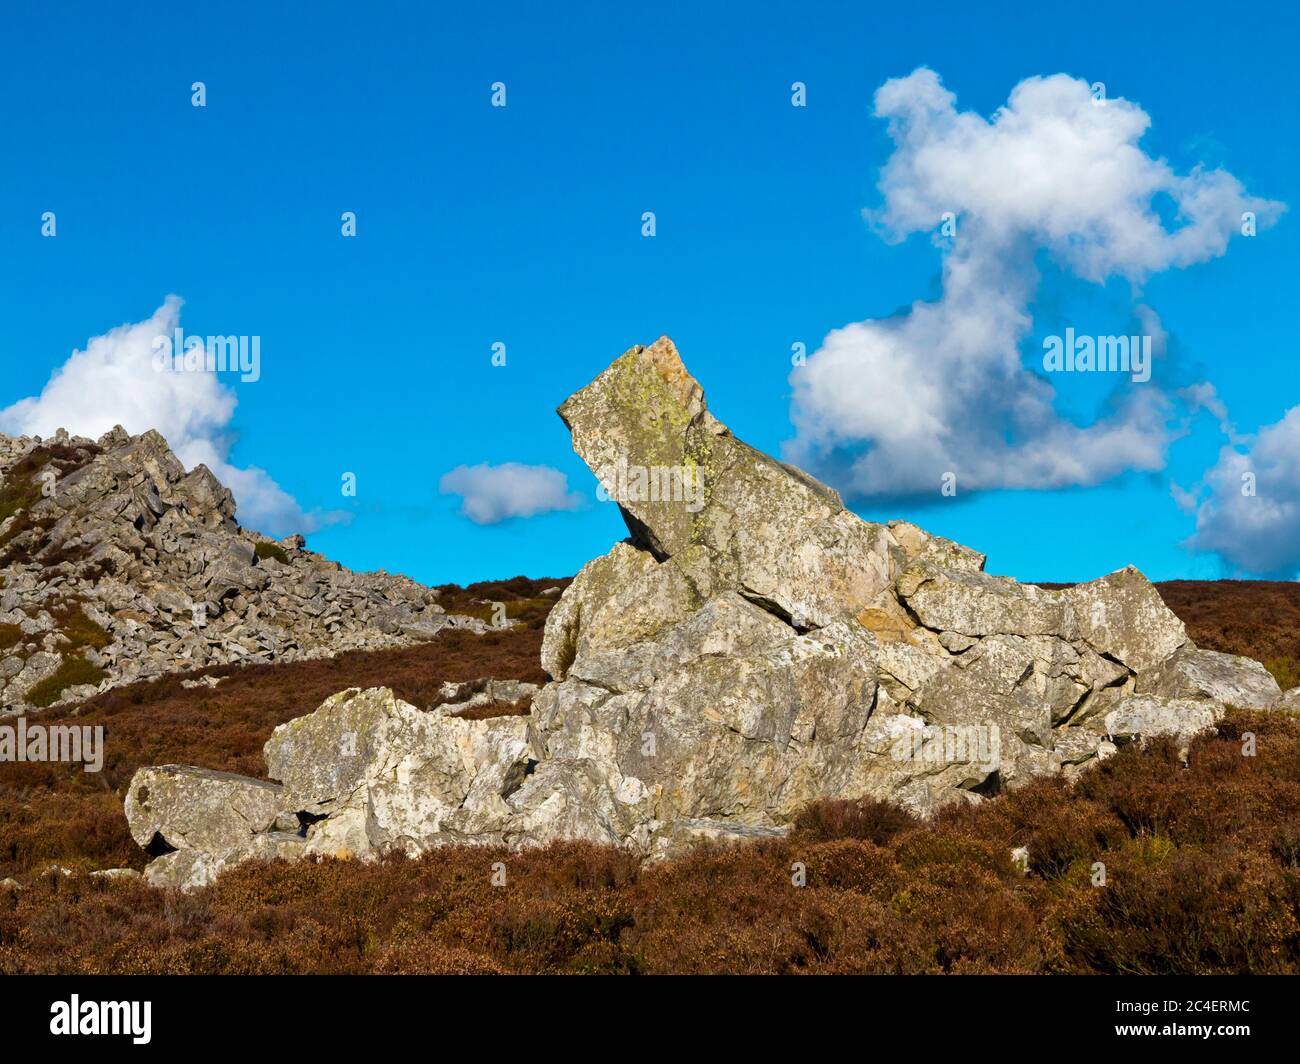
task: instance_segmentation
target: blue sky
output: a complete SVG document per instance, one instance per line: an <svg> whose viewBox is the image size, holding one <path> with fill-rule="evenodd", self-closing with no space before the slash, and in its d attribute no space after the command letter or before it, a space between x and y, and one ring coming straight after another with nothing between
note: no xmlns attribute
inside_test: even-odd
<svg viewBox="0 0 1300 1064"><path fill-rule="evenodd" d="M1136 105L1151 119L1140 148L1178 173L1225 168L1251 196L1290 208L1274 225L1188 265L1092 281L1038 253L1022 362L1034 368L1044 332L1124 332L1139 304L1157 312L1165 351L1152 382L1169 394L1209 382L1229 415L1238 452L1260 466L1265 520L1228 498L1236 472L1214 413L1184 409L1156 464L1118 470L1095 484L1006 488L990 473L983 489L860 491L850 501L868 519L904 517L989 553L989 570L1026 579L1083 580L1133 562L1154 579L1296 572L1300 554L1267 549L1300 529L1287 411L1300 402L1298 81L1292 4L939 4L908 8L853 4L566 5L567 15L524 4L377 4L362 10L321 2L302 14L279 4L195 8L142 4L117 13L88 5L10 13L0 58L2 317L0 409L39 393L72 352L119 325L146 321L175 293L186 333L259 336L261 379L221 378L237 400L221 453L233 467L260 467L309 514L327 516L309 544L352 568L387 568L430 582L571 573L625 534L615 507L601 503L553 408L629 346L670 334L719 415L743 439L771 453L799 454L792 414L791 344L802 341L812 358L832 331L942 297L944 252L926 231L886 240L861 212L882 207L881 172L897 148L872 99L883 83L929 67L962 110L989 118L1023 79L1065 73ZM574 508L480 525L439 484L454 467L511 462L557 468L581 500ZM1114 379L1054 379L1056 411L1086 425L1126 393ZM1197 485L1215 507L1196 547L1197 519L1174 496ZM340 236L341 212L357 212L357 237ZM807 84L807 107L791 107L792 82ZM489 105L495 81L506 83L508 107ZM194 81L205 82L207 107L190 106ZM656 236L641 236L642 212L656 212ZM45 211L57 215L57 237L40 234ZM357 474L357 496L340 495L345 472ZM496 342L506 344L506 367L490 364Z"/></svg>

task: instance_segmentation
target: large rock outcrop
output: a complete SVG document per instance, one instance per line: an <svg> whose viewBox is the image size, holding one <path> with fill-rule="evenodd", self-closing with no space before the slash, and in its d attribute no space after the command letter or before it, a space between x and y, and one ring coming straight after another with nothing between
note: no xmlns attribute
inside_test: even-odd
<svg viewBox="0 0 1300 1064"><path fill-rule="evenodd" d="M926 814L951 801L973 802L1042 774L1073 775L1123 742L1168 734L1184 744L1233 704L1279 706L1282 693L1255 661L1198 651L1146 578L1131 568L1067 589L1048 589L986 574L983 555L904 522L866 523L847 510L834 490L740 442L712 414L669 340L629 351L559 409L578 451L623 511L631 537L584 567L549 615L541 654L552 681L535 695L528 717L461 720L445 706L423 715L385 691L346 692L277 731L267 746L268 774L282 785L276 815L300 820L303 853L415 851L450 842L541 843L558 838L584 838L663 857L703 839L747 838L784 831L800 808L816 798L874 796ZM225 855L171 860L156 878L185 886L199 880L182 869L252 853L243 839ZM137 838L159 832L179 852L184 846L150 820L141 820Z"/></svg>
<svg viewBox="0 0 1300 1064"><path fill-rule="evenodd" d="M354 573L307 550L298 535L278 541L238 527L233 495L201 464L188 473L158 432L133 437L118 428L95 441L59 434L48 440L0 435L0 712L30 712L38 706L78 701L109 687L172 672L225 664L282 661L427 641L448 625L484 629L483 620L446 613L433 589L387 573Z"/></svg>

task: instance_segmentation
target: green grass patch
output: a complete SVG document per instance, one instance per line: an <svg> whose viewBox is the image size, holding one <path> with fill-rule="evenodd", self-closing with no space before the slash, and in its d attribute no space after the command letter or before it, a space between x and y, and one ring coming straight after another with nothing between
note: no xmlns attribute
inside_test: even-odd
<svg viewBox="0 0 1300 1064"><path fill-rule="evenodd" d="M285 565L289 565L289 559L285 550L277 544L266 542L258 542L255 546L255 555L260 560L272 558Z"/></svg>
<svg viewBox="0 0 1300 1064"><path fill-rule="evenodd" d="M74 686L89 684L97 685L105 679L107 674L101 669L80 657L65 658L54 674L32 687L25 696L27 701L38 707L47 707L57 702L65 690Z"/></svg>
<svg viewBox="0 0 1300 1064"><path fill-rule="evenodd" d="M87 647L102 649L110 644L113 639L106 630L87 616L79 602L68 601L51 608L50 613L55 620L61 633L70 640L70 646L64 650L75 651Z"/></svg>
<svg viewBox="0 0 1300 1064"><path fill-rule="evenodd" d="M19 624L0 623L0 650L7 650L21 643L25 637Z"/></svg>
<svg viewBox="0 0 1300 1064"><path fill-rule="evenodd" d="M1265 666L1278 682L1284 692L1300 685L1300 664L1295 659L1276 657L1264 661Z"/></svg>

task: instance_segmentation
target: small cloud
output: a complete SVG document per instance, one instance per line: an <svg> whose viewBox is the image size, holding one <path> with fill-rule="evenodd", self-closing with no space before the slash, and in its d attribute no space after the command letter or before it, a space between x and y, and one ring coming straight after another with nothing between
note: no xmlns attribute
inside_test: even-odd
<svg viewBox="0 0 1300 1064"><path fill-rule="evenodd" d="M1246 438L1238 435L1229 417L1226 405L1218 395L1215 386L1209 382L1198 382L1179 391L1178 395L1186 404L1190 413L1194 415L1203 410L1218 420L1220 430L1230 443L1237 445L1248 442Z"/></svg>
<svg viewBox="0 0 1300 1064"><path fill-rule="evenodd" d="M1226 445L1203 481L1210 494L1197 510L1197 528L1189 544L1194 549L1216 554L1238 572L1281 578L1293 578L1300 570L1300 406L1294 406L1278 422L1260 429L1248 451Z"/></svg>
<svg viewBox="0 0 1300 1064"><path fill-rule="evenodd" d="M1180 511L1189 515L1196 511L1198 497L1195 491L1189 491L1184 489L1176 483L1171 483L1171 495Z"/></svg>
<svg viewBox="0 0 1300 1064"><path fill-rule="evenodd" d="M575 510L581 503L581 496L569 492L566 475L553 467L509 462L498 465L482 464L471 466L462 465L444 474L439 483L440 493L462 496L461 513L477 524L486 525L517 517L530 517L549 512Z"/></svg>

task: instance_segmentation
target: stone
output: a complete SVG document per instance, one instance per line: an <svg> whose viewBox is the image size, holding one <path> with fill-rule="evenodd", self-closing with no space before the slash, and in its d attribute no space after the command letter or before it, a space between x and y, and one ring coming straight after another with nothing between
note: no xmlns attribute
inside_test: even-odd
<svg viewBox="0 0 1300 1064"><path fill-rule="evenodd" d="M1159 737L1171 737L1184 746L1197 734L1212 729L1223 713L1223 707L1197 700L1134 696L1124 700L1104 718L1106 733L1113 738L1144 740Z"/></svg>
<svg viewBox="0 0 1300 1064"><path fill-rule="evenodd" d="M254 835L269 830L283 806L282 789L279 785L229 773L176 765L138 769L130 783L125 801L125 813L133 839L145 849L156 845L155 836L171 848L224 852L247 842Z"/></svg>
<svg viewBox="0 0 1300 1064"><path fill-rule="evenodd" d="M283 782L286 805L315 822L308 831L306 852L328 854L346 850L355 856L397 848L415 854L430 846L430 839L462 830L462 822L472 822L476 813L505 814L504 799L526 775L530 758L526 718L513 716L466 721L439 708L425 714L397 698L390 689L350 690L331 697L314 713L277 727L264 749L269 775Z"/></svg>
<svg viewBox="0 0 1300 1064"><path fill-rule="evenodd" d="M528 847L568 838L621 847L655 861L701 844L780 837L809 803L821 799L883 798L924 817L954 803L976 804L1040 776L1076 777L1126 744L1169 735L1183 746L1216 724L1230 699L1286 704L1259 665L1197 650L1150 583L1132 567L1060 590L987 574L983 555L905 522L871 523L855 517L828 486L743 444L708 410L703 392L667 338L630 350L559 408L577 451L621 508L630 536L587 564L559 595L542 634L541 663L551 680L543 687L492 679L444 685L432 710L420 711L383 688L339 692L310 714L279 726L263 748L271 783L177 769L140 770L128 796L128 816L137 842L175 846L148 866L149 880L188 889L253 856L362 858L463 843ZM352 579L315 565L309 612L339 623L355 605ZM405 630L411 623L403 600L373 614L380 630ZM490 703L529 708L527 714L475 720L459 715ZM140 807L140 786L187 798ZM202 565L229 568L226 545L213 541Z"/></svg>
<svg viewBox="0 0 1300 1064"><path fill-rule="evenodd" d="M1071 606L1080 634L1094 650L1113 659L1138 674L1154 669L1188 641L1184 625L1165 604L1149 581L1136 569L1131 566L1100 579L1070 588L1061 593Z"/></svg>
<svg viewBox="0 0 1300 1064"><path fill-rule="evenodd" d="M162 855L148 865L143 874L149 884L159 888L189 891L209 885L225 870L248 860L298 860L305 855L305 842L299 835L273 831L255 835L230 848L219 851L208 851L186 848Z"/></svg>
<svg viewBox="0 0 1300 1064"><path fill-rule="evenodd" d="M1279 704L1284 697L1276 680L1262 664L1251 659L1212 651L1183 647L1157 669L1138 678L1137 694L1149 694L1169 699L1204 699L1235 707L1253 709L1269 709Z"/></svg>
<svg viewBox="0 0 1300 1064"><path fill-rule="evenodd" d="M665 337L648 347L633 347L558 410L572 434L574 448L620 506L634 542L660 561L700 547L710 556L710 565L742 594L768 605L801 627L855 614L868 605L889 583L888 535L884 527L863 522L847 511L836 491L740 442L707 409L702 388L687 371L671 341ZM634 476L643 473L644 491Z"/></svg>
<svg viewBox="0 0 1300 1064"><path fill-rule="evenodd" d="M100 878L114 880L137 880L143 878L142 873L136 869L121 867L91 871L88 875L92 878Z"/></svg>

